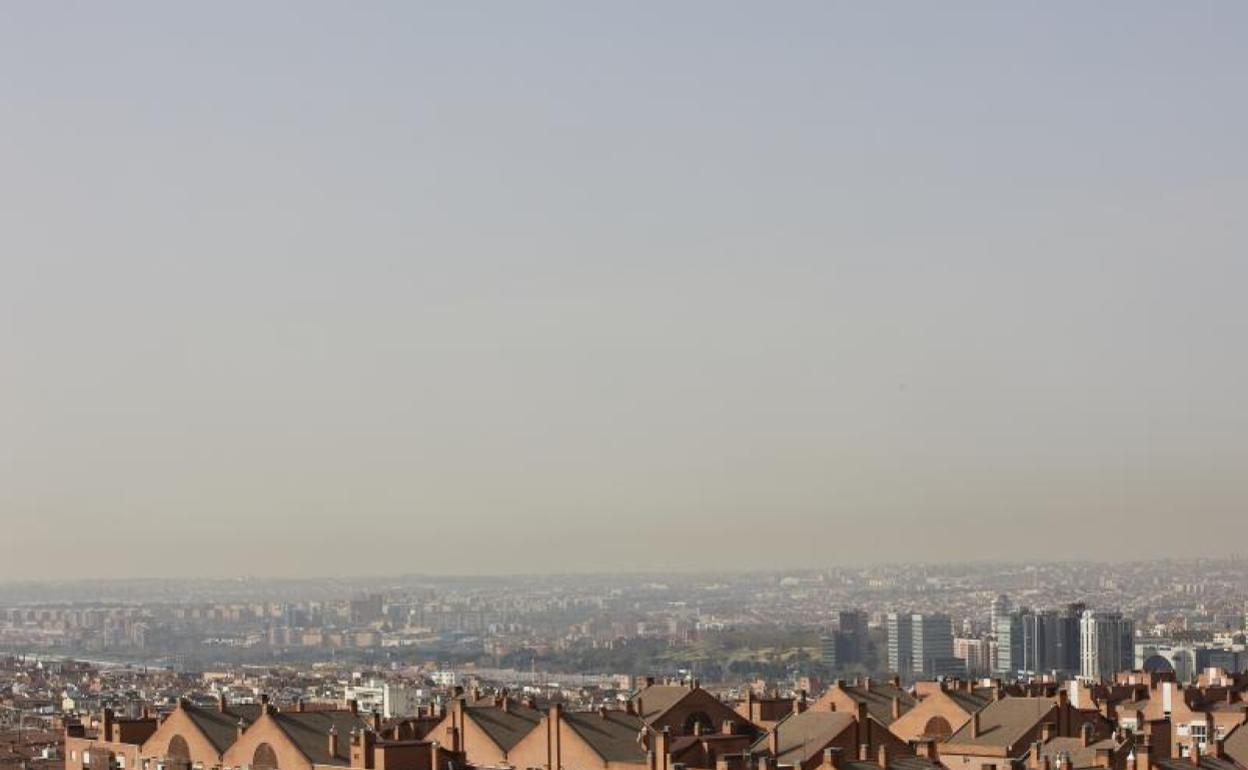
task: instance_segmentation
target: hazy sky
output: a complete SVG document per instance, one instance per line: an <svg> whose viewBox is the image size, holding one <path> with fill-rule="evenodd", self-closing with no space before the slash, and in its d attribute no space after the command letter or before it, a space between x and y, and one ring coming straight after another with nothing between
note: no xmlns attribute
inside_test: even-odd
<svg viewBox="0 0 1248 770"><path fill-rule="evenodd" d="M1248 515L1248 3L673 2L125 3L0 3L0 577L543 571L745 567L1027 556L1114 558L1243 551Z"/></svg>

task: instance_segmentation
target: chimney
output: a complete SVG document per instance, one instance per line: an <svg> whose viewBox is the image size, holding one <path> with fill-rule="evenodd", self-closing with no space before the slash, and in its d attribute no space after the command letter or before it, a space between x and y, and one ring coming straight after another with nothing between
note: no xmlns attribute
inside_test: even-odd
<svg viewBox="0 0 1248 770"><path fill-rule="evenodd" d="M1199 767L1201 760L1201 751L1198 743L1192 742L1189 758L1192 765Z"/></svg>
<svg viewBox="0 0 1248 770"><path fill-rule="evenodd" d="M219 714L220 713L226 713L228 706L226 694L223 689L218 695L217 704Z"/></svg>
<svg viewBox="0 0 1248 770"><path fill-rule="evenodd" d="M380 712L374 709L371 713L371 718L372 730L377 733L381 733L382 723L382 717Z"/></svg>
<svg viewBox="0 0 1248 770"><path fill-rule="evenodd" d="M302 713L306 711L307 707L306 701L302 697L297 701L296 708L297 712Z"/></svg>
<svg viewBox="0 0 1248 770"><path fill-rule="evenodd" d="M1216 739L1210 741L1208 745L1210 748L1210 756L1216 759L1221 759L1223 756L1223 740L1214 738Z"/></svg>
<svg viewBox="0 0 1248 770"><path fill-rule="evenodd" d="M869 693L871 690L871 679L869 676L863 678L862 683L862 687L863 691Z"/></svg>
<svg viewBox="0 0 1248 770"><path fill-rule="evenodd" d="M503 713L509 713L510 707L510 700L505 694L500 700L499 707Z"/></svg>
<svg viewBox="0 0 1248 770"><path fill-rule="evenodd" d="M654 686L655 682L655 678L652 676L647 676L643 679L643 683L641 689L645 689Z"/></svg>
<svg viewBox="0 0 1248 770"><path fill-rule="evenodd" d="M900 676L894 675L890 680L893 687L900 688L901 682Z"/></svg>
<svg viewBox="0 0 1248 770"><path fill-rule="evenodd" d="M359 705L357 699L347 699L347 707L350 712L354 715L358 716L359 710ZM267 696L261 696L266 699L265 702L267 702Z"/></svg>
<svg viewBox="0 0 1248 770"><path fill-rule="evenodd" d="M339 740L338 732L336 726L336 725L331 724L328 734L328 745L327 747L329 756L334 757L338 756Z"/></svg>
<svg viewBox="0 0 1248 770"><path fill-rule="evenodd" d="M793 699L792 712L795 715L803 713L806 710L807 704L804 696Z"/></svg>
<svg viewBox="0 0 1248 770"><path fill-rule="evenodd" d="M928 738L919 742L917 748L920 750L916 753L922 758L933 764L939 764L938 741L933 738Z"/></svg>
<svg viewBox="0 0 1248 770"><path fill-rule="evenodd" d="M262 707L262 711L266 709L270 702L270 696L266 693L261 693L260 698L260 703Z"/></svg>
<svg viewBox="0 0 1248 770"><path fill-rule="evenodd" d="M770 752L773 757L778 757L780 752L779 733L779 729L780 725L777 725L772 728L768 735L768 747Z"/></svg>
<svg viewBox="0 0 1248 770"><path fill-rule="evenodd" d="M363 768L371 768L374 766L374 750L376 734L368 729L363 729L360 734L363 758Z"/></svg>
<svg viewBox="0 0 1248 770"><path fill-rule="evenodd" d="M629 699L625 704L625 709L627 714L632 715L636 715L636 707L633 700Z"/></svg>
<svg viewBox="0 0 1248 770"><path fill-rule="evenodd" d="M102 712L101 727L105 741L113 741L114 713L112 709L106 707Z"/></svg>
<svg viewBox="0 0 1248 770"><path fill-rule="evenodd" d="M841 749L836 747L831 747L824 750L824 765L832 770L840 770L841 766Z"/></svg>
<svg viewBox="0 0 1248 770"><path fill-rule="evenodd" d="M554 703L549 706L546 722L547 738L547 767L551 770L559 770L562 766L561 748L562 716L562 704Z"/></svg>
<svg viewBox="0 0 1248 770"><path fill-rule="evenodd" d="M722 733L725 735L734 735L736 732L736 723L732 720L725 720L722 725Z"/></svg>
<svg viewBox="0 0 1248 770"><path fill-rule="evenodd" d="M900 696L894 696L892 699L892 718L895 720L900 718L902 714L902 704Z"/></svg>
<svg viewBox="0 0 1248 770"><path fill-rule="evenodd" d="M980 712L977 711L973 713L971 720L971 735L972 739L976 739L980 736L981 728L981 723Z"/></svg>
<svg viewBox="0 0 1248 770"><path fill-rule="evenodd" d="M460 731L455 725L449 725L446 729L446 734L447 742L452 752L457 752L461 750L461 745Z"/></svg>
<svg viewBox="0 0 1248 770"><path fill-rule="evenodd" d="M887 770L889 766L889 751L887 743L881 743L877 753L877 763L880 770Z"/></svg>
<svg viewBox="0 0 1248 770"><path fill-rule="evenodd" d="M598 711L599 719L606 720L608 716L608 712L606 706L604 705L599 707L597 711ZM696 725L700 727L700 724Z"/></svg>
<svg viewBox="0 0 1248 770"><path fill-rule="evenodd" d="M671 749L670 742L670 729L665 727L656 735L656 757L661 767L666 767L669 759Z"/></svg>
<svg viewBox="0 0 1248 770"><path fill-rule="evenodd" d="M236 728L236 738L241 738L245 731L246 725L242 717L240 717L237 723Z"/></svg>
<svg viewBox="0 0 1248 770"><path fill-rule="evenodd" d="M1051 722L1046 722L1042 724L1041 734L1041 738L1044 743L1047 743L1055 737L1055 725Z"/></svg>
<svg viewBox="0 0 1248 770"><path fill-rule="evenodd" d="M1085 747L1089 746L1092 742L1093 728L1091 722L1086 722L1081 725L1080 731L1081 745Z"/></svg>

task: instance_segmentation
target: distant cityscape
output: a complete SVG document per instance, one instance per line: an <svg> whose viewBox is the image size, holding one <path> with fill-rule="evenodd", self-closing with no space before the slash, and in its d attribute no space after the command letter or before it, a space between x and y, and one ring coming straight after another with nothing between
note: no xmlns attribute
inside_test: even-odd
<svg viewBox="0 0 1248 770"><path fill-rule="evenodd" d="M1140 760L1210 763L1210 770L1241 769L1248 758L1248 648L1248 561L1232 559L1111 564L1063 563L907 566L717 574L286 580L259 579L33 583L0 585L0 767L57 770L178 770L182 768L448 770L468 768L759 768L930 767L983 770L1091 767L1140 770Z"/></svg>

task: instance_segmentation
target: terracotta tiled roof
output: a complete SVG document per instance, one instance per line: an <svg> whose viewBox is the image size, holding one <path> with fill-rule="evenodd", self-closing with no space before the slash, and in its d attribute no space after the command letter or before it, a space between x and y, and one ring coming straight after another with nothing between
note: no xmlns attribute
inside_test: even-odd
<svg viewBox="0 0 1248 770"><path fill-rule="evenodd" d="M900 710L903 715L919 703L916 698L903 688L894 685L890 682L873 682L868 686L849 684L841 686L842 691L858 703L865 703L869 714L875 719L885 725L889 725L894 721L893 712L893 701L896 697L900 702Z"/></svg>
<svg viewBox="0 0 1248 770"><path fill-rule="evenodd" d="M641 703L642 712L640 716L648 722L653 721L672 708L694 691L684 685L652 685L641 690L634 694L631 699L634 704Z"/></svg>
<svg viewBox="0 0 1248 770"><path fill-rule="evenodd" d="M795 714L781 721L773 727L777 740L776 765L796 765L820 754L827 745L845 730L853 726L856 720L852 715L842 712L808 710L799 714ZM765 736L753 746L752 754L766 753L769 749L770 736Z"/></svg>
<svg viewBox="0 0 1248 770"><path fill-rule="evenodd" d="M1243 766L1248 767L1248 725L1242 724L1235 728L1223 739L1223 754L1228 758Z"/></svg>
<svg viewBox="0 0 1248 770"><path fill-rule="evenodd" d="M979 733L973 738L973 721L963 726L948 739L947 745L958 744L1001 747L1014 746L1034 727L1057 707L1051 698L1015 697L1006 697L992 702L979 711Z"/></svg>

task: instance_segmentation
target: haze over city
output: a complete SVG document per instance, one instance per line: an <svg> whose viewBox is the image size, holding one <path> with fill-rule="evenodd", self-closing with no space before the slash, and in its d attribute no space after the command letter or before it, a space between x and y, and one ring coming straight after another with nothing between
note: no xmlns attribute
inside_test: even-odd
<svg viewBox="0 0 1248 770"><path fill-rule="evenodd" d="M1248 63L1245 4L1105 3L756 4L378 3L175 4L131 3L0 5L0 514L6 545L0 579L682 571L985 560L1008 544L1061 560L1223 556L1240 552L1248 534L1248 310L1243 288L1248 277ZM1129 555L1107 548L1130 536Z"/></svg>

